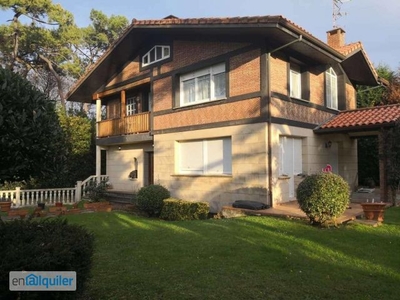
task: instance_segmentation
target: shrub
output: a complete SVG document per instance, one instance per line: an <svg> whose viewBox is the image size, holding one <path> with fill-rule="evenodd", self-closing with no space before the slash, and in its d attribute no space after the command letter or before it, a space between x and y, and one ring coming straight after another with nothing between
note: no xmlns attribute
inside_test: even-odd
<svg viewBox="0 0 400 300"><path fill-rule="evenodd" d="M94 236L81 226L68 224L66 220L58 219L46 219L41 221L21 220L17 220L6 222L0 221L0 233L2 245L0 248L0 295L6 299L76 299L77 297L76 292L22 292L19 298L18 292L9 292L9 271L76 271L77 275L77 291L82 293L86 280L90 274L91 264L94 247Z"/></svg>
<svg viewBox="0 0 400 300"><path fill-rule="evenodd" d="M137 204L140 210L144 211L151 216L157 216L160 214L163 204L163 200L170 197L170 192L164 187L160 185L149 185L140 189L138 193L136 198Z"/></svg>
<svg viewBox="0 0 400 300"><path fill-rule="evenodd" d="M191 202L183 200L172 198L164 200L164 204L161 213L160 218L167 220L173 221L186 220L191 220L206 219L208 215L209 211L209 204L206 202Z"/></svg>
<svg viewBox="0 0 400 300"><path fill-rule="evenodd" d="M349 203L350 195L349 187L346 181L338 175L331 173L321 173L308 176L300 183L297 189L297 199L301 208L306 214L310 220L311 223L318 224L323 224L341 215L345 210Z"/></svg>
<svg viewBox="0 0 400 300"><path fill-rule="evenodd" d="M83 190L86 192L86 196L92 201L95 202L99 202L105 195L107 187L107 185L106 181L102 180L98 182L96 181L91 181L87 187Z"/></svg>

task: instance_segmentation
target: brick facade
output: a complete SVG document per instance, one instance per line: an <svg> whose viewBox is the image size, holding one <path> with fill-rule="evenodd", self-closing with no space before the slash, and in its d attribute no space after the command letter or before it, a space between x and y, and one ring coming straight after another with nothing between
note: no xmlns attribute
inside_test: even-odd
<svg viewBox="0 0 400 300"><path fill-rule="evenodd" d="M172 98L173 94L172 85L172 78L173 77L169 76L164 78L156 80L153 83L153 111L156 112L172 108Z"/></svg>
<svg viewBox="0 0 400 300"><path fill-rule="evenodd" d="M201 41L183 41L177 40L173 42L172 55L173 53L173 60L162 65L161 68L161 74L163 74L179 68L181 68L211 58L242 48L249 44L243 43L215 42Z"/></svg>
<svg viewBox="0 0 400 300"><path fill-rule="evenodd" d="M231 97L260 91L260 49L255 50L251 51L238 55L231 58L229 64L229 94Z"/></svg>
<svg viewBox="0 0 400 300"><path fill-rule="evenodd" d="M333 114L328 112L323 111L315 108L308 107L294 103L283 101L279 99L273 98L271 102L271 114L273 117L295 121L303 122L317 125L323 123L332 118Z"/></svg>
<svg viewBox="0 0 400 300"><path fill-rule="evenodd" d="M260 98L254 98L246 100L230 103L226 103L212 106L208 106L189 110L179 111L172 113L154 117L154 130L160 130L190 126L195 125L201 125L220 122L229 121L241 120L249 118L255 118L260 116Z"/></svg>
<svg viewBox="0 0 400 300"><path fill-rule="evenodd" d="M118 74L108 83L106 87L111 87L116 84L120 83L137 76L141 76L150 75L149 70L145 70L141 71L140 68L140 62L139 57L138 55L132 62L128 63L122 71Z"/></svg>

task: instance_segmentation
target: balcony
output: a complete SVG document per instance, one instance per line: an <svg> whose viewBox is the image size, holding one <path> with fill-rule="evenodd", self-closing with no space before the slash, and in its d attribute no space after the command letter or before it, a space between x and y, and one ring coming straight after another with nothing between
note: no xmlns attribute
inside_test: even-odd
<svg viewBox="0 0 400 300"><path fill-rule="evenodd" d="M126 135L146 132L150 131L150 112L145 112L136 114L122 118L105 120L98 123L98 138L102 138L106 137Z"/></svg>

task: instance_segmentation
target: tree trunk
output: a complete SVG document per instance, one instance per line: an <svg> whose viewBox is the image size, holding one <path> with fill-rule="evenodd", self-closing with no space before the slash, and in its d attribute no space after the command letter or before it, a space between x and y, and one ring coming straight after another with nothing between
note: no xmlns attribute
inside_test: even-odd
<svg viewBox="0 0 400 300"><path fill-rule="evenodd" d="M14 29L14 38L13 36L14 41L14 45L12 53L12 57L9 63L8 69L13 70L13 68L18 56L19 44L19 36L18 19L21 14L22 13L16 13L13 18L12 21Z"/></svg>
<svg viewBox="0 0 400 300"><path fill-rule="evenodd" d="M57 86L58 94L60 98L61 104L64 110L66 109L66 101L64 93L63 94L62 80L58 73L54 70L52 63L50 60L41 54L39 54L39 58L46 62L48 67L50 71L53 75L56 80L57 84Z"/></svg>

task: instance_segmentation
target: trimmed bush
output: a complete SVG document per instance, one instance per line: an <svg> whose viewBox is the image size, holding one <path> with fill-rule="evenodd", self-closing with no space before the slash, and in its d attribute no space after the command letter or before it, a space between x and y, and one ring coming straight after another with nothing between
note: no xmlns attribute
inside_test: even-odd
<svg viewBox="0 0 400 300"><path fill-rule="evenodd" d="M348 184L341 176L331 173L321 173L308 176L300 183L297 189L297 199L301 208L306 214L310 220L311 223L319 225L326 223L328 221L336 218L342 214L348 206L350 199L350 190Z"/></svg>
<svg viewBox="0 0 400 300"><path fill-rule="evenodd" d="M93 181L89 182L89 184L84 190L86 193L86 197L87 197L93 202L98 202L102 200L105 197L107 188L107 182L103 180L102 180L98 182L97 181Z"/></svg>
<svg viewBox="0 0 400 300"><path fill-rule="evenodd" d="M164 200L164 204L161 213L160 218L167 220L173 221L186 220L190 220L207 219L209 211L209 204L206 202L191 202L183 200L172 198Z"/></svg>
<svg viewBox="0 0 400 300"><path fill-rule="evenodd" d="M0 221L0 234L1 238L0 257L0 298L9 299L77 299L77 292L22 292L20 296L17 292L9 292L9 271L76 271L77 275L77 290L80 294L84 290L85 281L89 278L94 247L94 236L81 226L68 224L66 220L56 219L46 219L38 221L24 220L17 220L5 222Z"/></svg>
<svg viewBox="0 0 400 300"><path fill-rule="evenodd" d="M157 216L160 214L163 204L163 200L170 197L170 192L164 187L160 185L149 185L141 188L137 194L136 200L139 209L149 214L149 216Z"/></svg>

